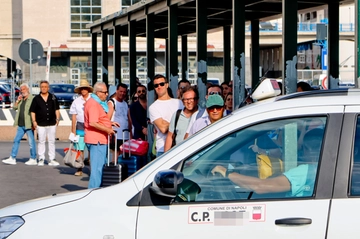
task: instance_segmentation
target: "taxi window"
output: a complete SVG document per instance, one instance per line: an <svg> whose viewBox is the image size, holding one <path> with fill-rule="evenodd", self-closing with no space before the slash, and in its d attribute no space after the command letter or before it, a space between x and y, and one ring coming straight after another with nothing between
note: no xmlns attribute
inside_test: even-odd
<svg viewBox="0 0 360 239"><path fill-rule="evenodd" d="M189 192L190 184L179 185L177 201L213 201L236 200L245 200L263 198L276 198L309 197L313 196L314 188L326 121L326 117L316 117L312 118L303 118L289 119L267 122L252 126L230 134L205 148L186 160L183 165L182 171L187 182L197 183L201 190L194 196Z"/></svg>
<svg viewBox="0 0 360 239"><path fill-rule="evenodd" d="M356 196L360 196L360 118L358 118L355 136L353 151L353 162L351 178L351 195Z"/></svg>

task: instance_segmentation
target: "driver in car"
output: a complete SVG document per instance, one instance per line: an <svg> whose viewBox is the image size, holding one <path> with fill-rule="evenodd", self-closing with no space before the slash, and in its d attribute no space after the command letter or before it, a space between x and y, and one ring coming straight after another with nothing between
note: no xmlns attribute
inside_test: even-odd
<svg viewBox="0 0 360 239"><path fill-rule="evenodd" d="M226 169L224 166L218 165L213 168L211 172L214 175L219 172L223 177L227 177L234 183L239 186L250 190L258 194L272 193L287 192L287 196L292 197L299 197L310 196L313 194L314 184L316 177L317 165L322 141L323 131L322 129L314 129L307 132L304 137L303 144L303 153L305 162L285 172L281 175L276 177L263 179L257 178L258 177L247 176L237 173L230 169Z"/></svg>

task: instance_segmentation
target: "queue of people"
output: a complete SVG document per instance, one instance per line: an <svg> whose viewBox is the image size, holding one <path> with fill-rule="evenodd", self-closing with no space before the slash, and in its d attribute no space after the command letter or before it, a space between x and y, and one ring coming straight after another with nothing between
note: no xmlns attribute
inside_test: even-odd
<svg viewBox="0 0 360 239"><path fill-rule="evenodd" d="M147 140L148 130L148 125L152 124L154 128L154 147L157 157L199 130L231 113L232 109L229 105L231 93L231 85L227 83L221 85L208 85L206 99L206 109L201 108L198 104L199 100L199 93L196 86L192 86L188 80L184 79L179 81L175 99L170 89L168 79L162 75L156 75L153 80L155 95L155 101L148 108L147 99L147 88L139 82L135 92L127 103L128 88L126 84L121 83L116 86L116 90L110 97L106 84L102 82L97 82L94 87L90 86L87 80L81 80L79 86L75 88L74 92L80 95L72 103L69 112L72 116L71 133L79 137L74 144L75 148L81 151L81 160L85 160L84 150L88 149L88 158L90 169L89 189L101 186L102 170L107 160L107 147L110 142L110 149L115 150L115 141L108 142L109 136L117 134L117 152L120 152L120 146L123 141L133 137L137 139ZM27 84L20 85L21 93L14 105L14 109L17 110L14 125L18 127L11 153L9 158L2 160L4 164L15 164L20 141L26 133L30 149L30 159L24 164L43 166L46 160L49 166L59 166L55 156L55 134L60 119L59 104L56 97L49 92L49 82L43 80L40 84L41 93L33 97L29 92L29 88ZM74 176L83 176L82 168L78 168ZM46 138L48 142L48 160L45 156L45 148ZM37 151L34 133L36 128L38 137ZM127 129L129 133L123 137L123 129ZM114 155L113 163L119 155ZM147 118L147 107L149 111L149 118Z"/></svg>

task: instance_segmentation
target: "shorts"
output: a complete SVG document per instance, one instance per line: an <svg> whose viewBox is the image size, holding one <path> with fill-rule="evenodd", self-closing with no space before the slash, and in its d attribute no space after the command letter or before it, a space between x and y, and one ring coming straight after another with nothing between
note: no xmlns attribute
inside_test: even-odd
<svg viewBox="0 0 360 239"><path fill-rule="evenodd" d="M110 142L110 148L111 150L115 150L115 137L111 137ZM118 153L120 151L120 147L123 143L123 140L121 139L117 139L117 149Z"/></svg>
<svg viewBox="0 0 360 239"><path fill-rule="evenodd" d="M74 143L74 148L78 150L82 150L82 152L85 148L85 146L84 137L82 136L79 137L79 141L78 143Z"/></svg>
<svg viewBox="0 0 360 239"><path fill-rule="evenodd" d="M76 130L76 135L79 135L79 141L78 143L74 143L74 148L78 150L82 150L82 152L85 148L84 135L84 130Z"/></svg>

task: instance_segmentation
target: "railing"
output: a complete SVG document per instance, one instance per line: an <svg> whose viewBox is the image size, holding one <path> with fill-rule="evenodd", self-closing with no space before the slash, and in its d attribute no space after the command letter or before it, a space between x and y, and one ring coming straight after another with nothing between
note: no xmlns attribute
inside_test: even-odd
<svg viewBox="0 0 360 239"><path fill-rule="evenodd" d="M297 27L299 32L316 32L316 25L319 23L297 23L298 27ZM355 27L356 27L354 23L340 23L339 26L339 31L342 32L355 32ZM260 28L260 32L282 32L282 25L277 23L273 23L272 25L273 27L272 28L264 29ZM251 31L251 25L246 28L246 31Z"/></svg>

